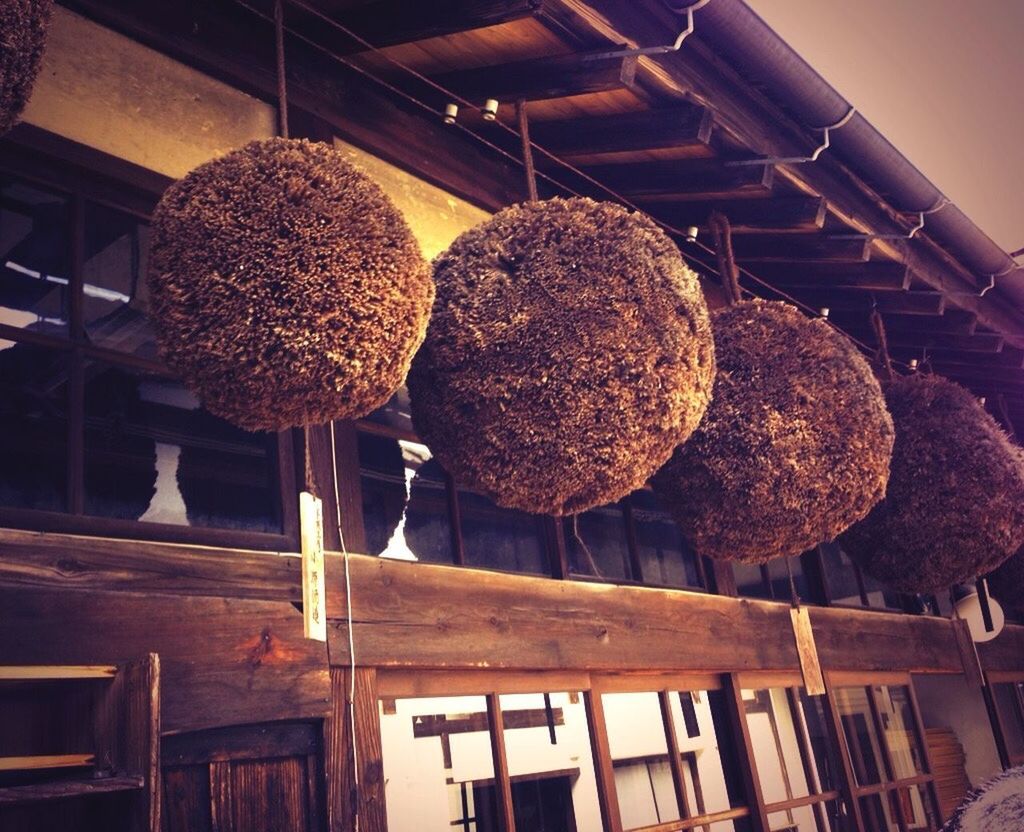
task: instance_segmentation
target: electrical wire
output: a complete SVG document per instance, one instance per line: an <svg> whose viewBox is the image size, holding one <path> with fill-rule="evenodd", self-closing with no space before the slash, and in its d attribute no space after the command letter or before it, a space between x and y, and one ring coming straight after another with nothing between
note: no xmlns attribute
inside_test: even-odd
<svg viewBox="0 0 1024 832"><path fill-rule="evenodd" d="M286 1L317 18L361 45L369 51L445 96L448 100L472 109L475 104L392 56L334 19L302 0ZM444 116L439 110L352 61L293 29L286 29L294 37L411 103L437 117ZM531 148L561 167L591 184L625 206L644 214L669 234L684 240L688 237L687 232L648 214L635 203L598 180L534 142L530 141ZM814 317L820 317L818 310L762 279L743 266L738 266L740 273L755 283ZM474 131L456 122L453 126L489 149L520 166L524 165L523 160ZM827 324L847 338L869 356L874 354L875 349L834 324L830 319L824 319ZM579 196L584 195L541 170L535 173L558 189ZM682 256L709 272L717 274L716 267L689 252L681 250ZM244 0L235 0L236 3L262 19L273 22L273 18ZM517 138L519 134L516 128L498 119L494 124ZM698 240L690 244L714 258L715 250ZM840 126L848 121L854 112L852 108L836 125ZM894 362L909 370L909 363ZM744 288L745 292L756 298L754 291Z"/></svg>

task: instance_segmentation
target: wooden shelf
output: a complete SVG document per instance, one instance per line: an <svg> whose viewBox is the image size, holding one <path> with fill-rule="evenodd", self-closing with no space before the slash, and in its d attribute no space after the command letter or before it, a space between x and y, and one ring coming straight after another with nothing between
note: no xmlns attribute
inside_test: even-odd
<svg viewBox="0 0 1024 832"><path fill-rule="evenodd" d="M40 665L38 666L0 666L0 681L49 681L67 679L110 679L116 675L118 668L114 665L52 665L48 666Z"/></svg>
<svg viewBox="0 0 1024 832"><path fill-rule="evenodd" d="M0 771L20 771L91 766L95 761L95 756L91 754L63 754L57 755L16 756L0 757Z"/></svg>
<svg viewBox="0 0 1024 832"><path fill-rule="evenodd" d="M0 805L42 801L136 790L143 788L145 781L141 776L128 777L92 778L30 784L11 787L0 787Z"/></svg>

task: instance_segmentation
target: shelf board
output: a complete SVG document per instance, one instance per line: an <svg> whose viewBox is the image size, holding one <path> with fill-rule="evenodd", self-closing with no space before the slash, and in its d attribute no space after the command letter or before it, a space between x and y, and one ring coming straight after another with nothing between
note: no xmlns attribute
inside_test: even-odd
<svg viewBox="0 0 1024 832"><path fill-rule="evenodd" d="M9 787L0 787L0 805L6 805L119 792L141 789L144 785L144 779L139 776L124 776L126 777L92 778L40 783Z"/></svg>
<svg viewBox="0 0 1024 832"><path fill-rule="evenodd" d="M30 665L28 666L0 666L0 681L49 680L111 678L117 674L117 667L112 665Z"/></svg>
<svg viewBox="0 0 1024 832"><path fill-rule="evenodd" d="M18 771L90 766L95 762L94 754L63 754L61 755L12 756L0 757L0 771Z"/></svg>

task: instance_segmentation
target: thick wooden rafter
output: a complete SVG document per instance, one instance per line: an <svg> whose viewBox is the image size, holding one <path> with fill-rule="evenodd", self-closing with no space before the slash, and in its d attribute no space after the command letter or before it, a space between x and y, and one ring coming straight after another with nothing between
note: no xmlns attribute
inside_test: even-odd
<svg viewBox="0 0 1024 832"><path fill-rule="evenodd" d="M702 200L763 195L770 191L774 172L773 167L728 167L717 161L691 160L667 160L624 165L608 164L589 166L583 169L588 174L622 195L629 197L664 198L673 199L684 198Z"/></svg>
<svg viewBox="0 0 1024 832"><path fill-rule="evenodd" d="M693 147L707 148L710 139L713 120L710 109L684 104L676 106L608 116L541 122L531 126L531 136L533 140L550 151L568 159L590 154Z"/></svg>
<svg viewBox="0 0 1024 832"><path fill-rule="evenodd" d="M874 261L863 263L761 263L757 269L757 275L775 285L787 288L800 287L827 290L835 288L845 288L872 291L902 291L910 288L911 274L907 267L898 263Z"/></svg>
<svg viewBox="0 0 1024 832"><path fill-rule="evenodd" d="M696 226L706 232L708 218L713 211L721 212L729 219L732 233L738 235L746 234L803 232L820 230L825 222L826 202L822 198L809 197L774 197L759 199L722 199L707 201L682 201L678 202L660 201L641 205L656 217L676 227Z"/></svg>

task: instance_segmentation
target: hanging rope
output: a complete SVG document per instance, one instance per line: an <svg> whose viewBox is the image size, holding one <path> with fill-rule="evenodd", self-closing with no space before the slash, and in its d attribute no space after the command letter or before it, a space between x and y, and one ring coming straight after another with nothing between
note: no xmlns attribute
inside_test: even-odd
<svg viewBox="0 0 1024 832"><path fill-rule="evenodd" d="M785 562L787 570L791 599L791 606L797 609L800 605L800 598L796 586L790 557L786 557Z"/></svg>
<svg viewBox="0 0 1024 832"><path fill-rule="evenodd" d="M275 0L274 11L275 45L277 81L279 135L283 138L289 138L287 103L286 72L284 42L284 19L283 0Z"/></svg>
<svg viewBox="0 0 1024 832"><path fill-rule="evenodd" d="M876 337L877 345L876 360L881 368L884 380L892 381L894 374L892 363L889 352L886 332L883 319L877 308L873 307L871 312L870 321Z"/></svg>
<svg viewBox="0 0 1024 832"><path fill-rule="evenodd" d="M528 198L530 202L538 201L538 194L532 147L530 139L527 109L527 103L525 99L519 99L516 103L516 112L519 131Z"/></svg>
<svg viewBox="0 0 1024 832"><path fill-rule="evenodd" d="M735 261L731 237L731 226L726 216L718 211L713 211L709 218L709 225L715 244L715 253L723 290L728 304L733 305L740 302L742 298L742 291L739 284L739 271Z"/></svg>

